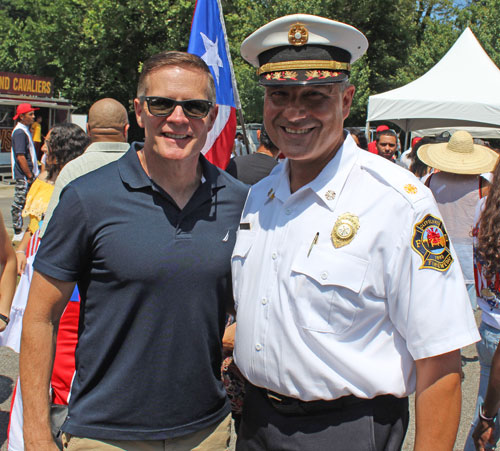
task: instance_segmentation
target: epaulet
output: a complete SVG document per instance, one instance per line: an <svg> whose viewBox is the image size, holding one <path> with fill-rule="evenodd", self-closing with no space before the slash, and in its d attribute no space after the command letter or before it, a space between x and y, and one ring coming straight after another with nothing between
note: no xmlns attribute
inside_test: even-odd
<svg viewBox="0 0 500 451"><path fill-rule="evenodd" d="M409 203L413 204L429 196L430 190L412 173L408 170L394 163L390 162L379 156L365 152L362 156L361 161L361 167L369 173L396 191L406 199Z"/></svg>

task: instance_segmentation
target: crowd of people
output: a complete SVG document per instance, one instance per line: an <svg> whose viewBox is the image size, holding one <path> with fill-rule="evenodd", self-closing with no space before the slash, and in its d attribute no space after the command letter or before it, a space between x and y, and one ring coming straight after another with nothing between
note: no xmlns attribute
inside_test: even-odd
<svg viewBox="0 0 500 451"><path fill-rule="evenodd" d="M460 130L448 139L427 137L415 141L400 160L399 134L387 125L379 126L371 143L357 131L344 129L356 88L349 81L351 67L368 49L367 37L352 26L316 16L296 14L276 19L252 33L241 45L242 58L255 67L265 92L260 145L255 154L233 157L226 171L211 165L200 152L217 116L215 81L203 59L177 50L152 55L143 65L133 103L137 123L146 132L144 142L127 143L128 111L113 98L100 99L89 109L86 133L74 124L55 125L44 140L45 168L39 174L35 141L30 131L36 108L24 103L16 109L12 156L16 187L12 212L16 240L24 233L15 253L0 221L0 342L20 352L20 377L12 405L8 450L227 450L233 416L237 435L236 450L400 450L409 424L408 395L415 393L415 450L453 450L460 419L461 393L461 348L477 342L481 373L476 412L465 450L487 449L499 439L497 417L500 406L500 172L496 152ZM479 332L473 315L476 305L483 311ZM15 296L16 271L21 277ZM25 233L22 218L30 218Z"/></svg>

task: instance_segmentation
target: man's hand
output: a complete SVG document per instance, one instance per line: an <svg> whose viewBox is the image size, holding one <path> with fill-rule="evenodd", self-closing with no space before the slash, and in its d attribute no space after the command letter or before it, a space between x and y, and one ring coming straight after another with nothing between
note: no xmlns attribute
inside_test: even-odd
<svg viewBox="0 0 500 451"><path fill-rule="evenodd" d="M234 349L234 345L236 328L236 323L233 323L225 329L225 330L222 341L224 355L232 355Z"/></svg>
<svg viewBox="0 0 500 451"><path fill-rule="evenodd" d="M17 267L17 274L20 276L24 273L27 261L26 254L22 251L16 251Z"/></svg>
<svg viewBox="0 0 500 451"><path fill-rule="evenodd" d="M24 443L25 445L25 448L24 446L25 451L59 451L58 447L52 439L49 440L51 441L39 441L35 443L31 443L26 441L26 439Z"/></svg>
<svg viewBox="0 0 500 451"><path fill-rule="evenodd" d="M416 406L416 433L414 451L420 451L449 451L453 449L460 420L461 398L461 384L460 371L461 367L460 350L456 350L448 353L416 361L416 377L417 377L415 402Z"/></svg>

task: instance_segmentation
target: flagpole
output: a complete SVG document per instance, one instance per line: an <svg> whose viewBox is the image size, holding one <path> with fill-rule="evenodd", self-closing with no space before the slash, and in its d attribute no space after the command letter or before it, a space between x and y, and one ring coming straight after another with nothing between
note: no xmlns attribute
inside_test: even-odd
<svg viewBox="0 0 500 451"><path fill-rule="evenodd" d="M235 74L229 47L227 34L225 24L222 7L221 0L217 0L217 5L218 5L220 21L222 28L224 36L224 43L226 48L226 52L229 64L230 65L231 81L233 87L233 91L236 109L238 113L238 115L243 132L243 136L247 153L250 153L250 148L247 135L239 94L237 87L236 82Z"/></svg>

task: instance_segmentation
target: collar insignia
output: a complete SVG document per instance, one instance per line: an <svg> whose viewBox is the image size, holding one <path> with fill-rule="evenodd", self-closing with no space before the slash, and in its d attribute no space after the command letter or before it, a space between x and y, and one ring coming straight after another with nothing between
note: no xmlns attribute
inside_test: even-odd
<svg viewBox="0 0 500 451"><path fill-rule="evenodd" d="M326 199L331 201L335 199L336 195L336 193L332 190L327 190L325 194Z"/></svg>

